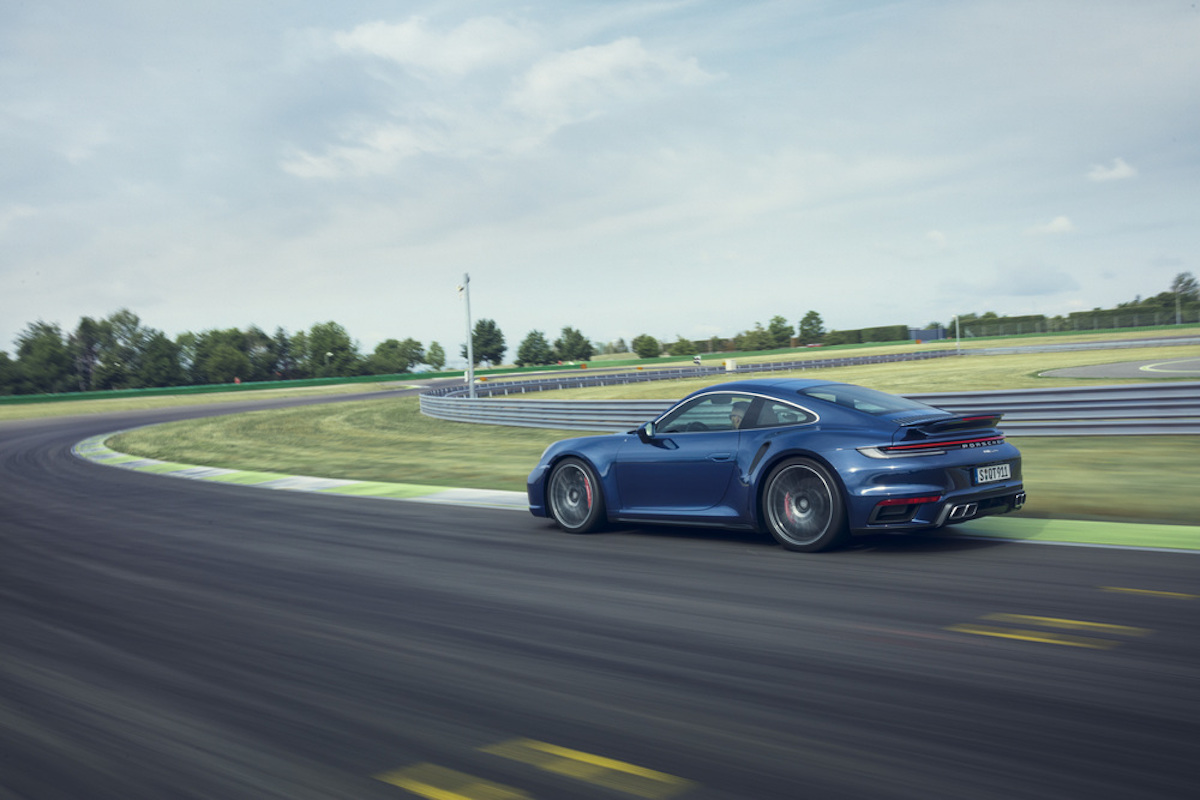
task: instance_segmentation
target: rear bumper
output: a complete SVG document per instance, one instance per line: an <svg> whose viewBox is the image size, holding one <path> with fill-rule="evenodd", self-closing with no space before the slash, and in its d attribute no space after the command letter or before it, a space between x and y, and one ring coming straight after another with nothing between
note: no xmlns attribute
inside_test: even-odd
<svg viewBox="0 0 1200 800"><path fill-rule="evenodd" d="M1019 509L1025 504L1026 494L1023 489L1014 493L984 498L977 500L945 502L936 526L941 527L947 524L953 524L992 515L1008 513Z"/></svg>
<svg viewBox="0 0 1200 800"><path fill-rule="evenodd" d="M1027 496L1020 482L986 491L959 492L948 495L939 495L934 503L932 497L914 497L915 502L908 504L895 498L889 498L874 506L867 517L865 525L855 526L854 530L862 532L888 530L897 531L937 528L987 516L1008 513L1018 510L1024 505Z"/></svg>

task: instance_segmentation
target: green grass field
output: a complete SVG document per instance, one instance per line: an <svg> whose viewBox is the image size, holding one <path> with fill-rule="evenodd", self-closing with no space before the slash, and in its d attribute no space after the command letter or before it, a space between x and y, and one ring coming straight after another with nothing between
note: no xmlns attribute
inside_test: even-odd
<svg viewBox="0 0 1200 800"><path fill-rule="evenodd" d="M336 384L338 385L245 391L218 392L202 394L156 395L136 397L121 396L110 399L69 399L52 402L25 403L0 406L0 421L84 415L213 404L243 403L282 397L333 395L364 393L395 388L386 384Z"/></svg>
<svg viewBox="0 0 1200 800"><path fill-rule="evenodd" d="M332 406L257 412L171 424L125 433L109 442L115 450L162 460L274 472L379 481L521 491L530 468L548 443L579 433L444 422L421 416L416 398L353 401ZM1043 517L1193 524L1200 522L1200 499L1194 489L1196 472L1195 437L1045 437L1013 439L1025 455L1025 482L1031 498L1024 514ZM1050 369L1123 360L1164 360L1196 356L1200 347L1165 347L1134 350L983 356L808 371L800 374L857 383L897 393L1079 385L1090 381L1040 378L1039 374ZM710 378L558 392L557 397L675 398L715 381Z"/></svg>
<svg viewBox="0 0 1200 800"><path fill-rule="evenodd" d="M547 445L569 434L555 431L444 422L421 415L417 398L403 398L343 402L334 405L263 411L174 423L129 431L109 440L108 445L118 451L166 461L313 476L474 488L523 490L525 477Z"/></svg>

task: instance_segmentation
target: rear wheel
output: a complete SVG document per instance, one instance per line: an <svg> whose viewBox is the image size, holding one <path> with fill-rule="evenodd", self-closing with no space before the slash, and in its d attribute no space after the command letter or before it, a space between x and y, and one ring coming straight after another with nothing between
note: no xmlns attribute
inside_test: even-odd
<svg viewBox="0 0 1200 800"><path fill-rule="evenodd" d="M824 467L809 459L793 459L777 465L767 477L762 497L762 517L764 525L778 543L789 550L805 552L817 552L834 548L845 543L849 537L844 506L837 482Z"/></svg>
<svg viewBox="0 0 1200 800"><path fill-rule="evenodd" d="M582 460L573 457L565 459L553 468L547 486L547 500L550 513L558 525L568 532L583 533L595 530L603 524L605 518L604 501L598 478L592 467Z"/></svg>

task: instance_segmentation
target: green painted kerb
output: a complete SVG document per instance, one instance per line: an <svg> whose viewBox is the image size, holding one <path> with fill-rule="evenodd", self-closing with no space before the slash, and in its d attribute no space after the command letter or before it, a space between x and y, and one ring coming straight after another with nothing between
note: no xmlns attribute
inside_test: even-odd
<svg viewBox="0 0 1200 800"><path fill-rule="evenodd" d="M199 480L294 491L305 491L364 497L432 502L456 505L527 510L525 493L462 489L436 486L334 479L189 465L136 457L111 450L103 443L116 432L91 437L72 448L76 455L94 462L147 473ZM1037 542L1200 551L1200 526L1168 525L1040 519L1006 515L986 518L943 529L941 534Z"/></svg>
<svg viewBox="0 0 1200 800"><path fill-rule="evenodd" d="M1029 518L1018 516L988 517L953 527L968 535L1028 541L1191 550L1200 550L1200 526L1166 525Z"/></svg>
<svg viewBox="0 0 1200 800"><path fill-rule="evenodd" d="M109 449L104 442L113 436L115 432L92 437L77 444L72 450L77 456L96 463L147 473L207 481L297 491L308 491L398 499L437 499L441 495L460 491L449 487L412 484L402 484L332 479L267 472L207 467L162 461L124 454ZM498 505L494 502L487 505Z"/></svg>

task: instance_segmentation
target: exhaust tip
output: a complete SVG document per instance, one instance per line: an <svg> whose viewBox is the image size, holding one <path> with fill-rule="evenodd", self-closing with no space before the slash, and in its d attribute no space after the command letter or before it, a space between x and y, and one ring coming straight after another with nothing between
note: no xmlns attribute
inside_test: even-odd
<svg viewBox="0 0 1200 800"><path fill-rule="evenodd" d="M977 503L971 503L954 506L949 515L949 520L961 520L970 518L976 515L978 508Z"/></svg>

